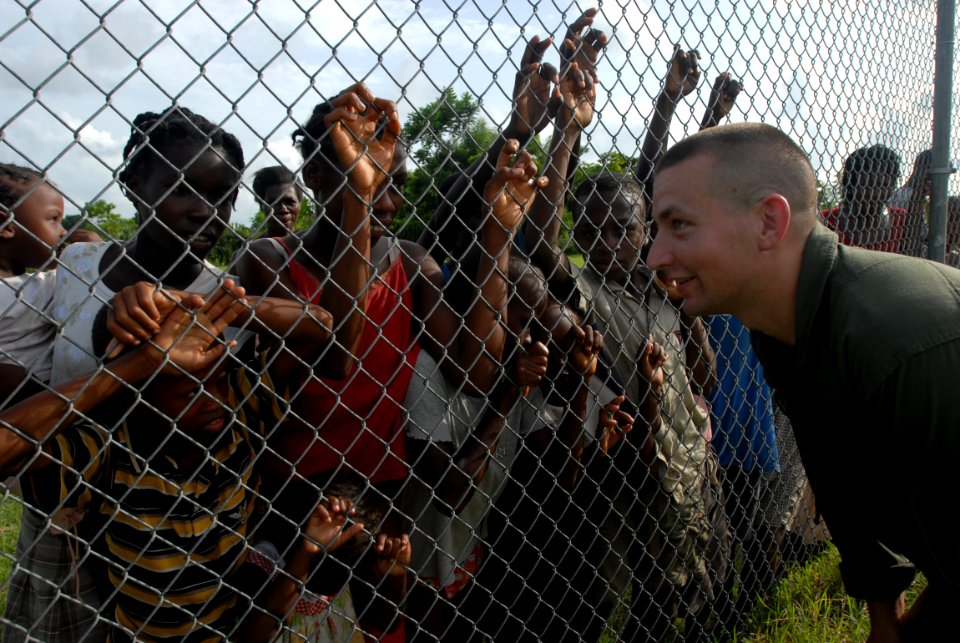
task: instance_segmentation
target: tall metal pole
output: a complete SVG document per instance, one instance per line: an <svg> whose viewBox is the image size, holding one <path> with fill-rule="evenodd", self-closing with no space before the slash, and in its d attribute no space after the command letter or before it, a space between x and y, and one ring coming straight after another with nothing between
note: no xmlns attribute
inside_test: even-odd
<svg viewBox="0 0 960 643"><path fill-rule="evenodd" d="M931 198L929 234L927 242L927 257L932 260L943 262L945 257L947 213L948 181L953 169L950 162L950 145L953 92L953 77L955 34L955 0L937 0L937 15L933 119L933 140L931 166Z"/></svg>

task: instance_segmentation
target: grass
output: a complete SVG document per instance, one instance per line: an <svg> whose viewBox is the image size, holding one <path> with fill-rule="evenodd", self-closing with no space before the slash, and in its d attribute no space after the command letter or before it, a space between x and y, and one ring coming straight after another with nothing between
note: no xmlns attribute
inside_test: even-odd
<svg viewBox="0 0 960 643"><path fill-rule="evenodd" d="M810 641L864 641L869 634L869 620L865 603L845 596L838 568L839 554L831 544L823 554L804 565L794 568L767 599L761 602L751 615L747 632L734 640L743 642L764 643L800 643ZM920 575L906 594L908 608L926 583Z"/></svg>
<svg viewBox="0 0 960 643"><path fill-rule="evenodd" d="M804 565L793 568L768 597L759 601L758 606L750 616L745 631L737 635L734 640L741 643L804 643L814 641L863 641L869 635L869 620L864 603L848 597L844 593L838 569L839 555L834 547L830 546L821 555ZM5 609L7 581L13 559L20 525L21 505L17 497L7 494L0 498L0 613ZM627 595L621 603L621 608L613 616L602 639L601 643L612 643L625 622L625 606L630 603ZM919 577L907 594L908 607L926 582Z"/></svg>
<svg viewBox="0 0 960 643"><path fill-rule="evenodd" d="M17 498L9 494L4 494L0 499L0 615L4 612L6 604L7 582L14 558L19 531L22 506Z"/></svg>

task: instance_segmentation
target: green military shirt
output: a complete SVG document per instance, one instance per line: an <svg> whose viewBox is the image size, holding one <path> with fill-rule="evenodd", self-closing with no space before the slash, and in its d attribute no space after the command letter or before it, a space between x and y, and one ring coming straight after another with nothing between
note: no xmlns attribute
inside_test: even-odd
<svg viewBox="0 0 960 643"><path fill-rule="evenodd" d="M954 531L954 508L960 487L960 271L932 262L838 245L836 235L818 224L806 242L798 285L796 312L796 343L792 347L757 332L752 339L768 380L791 423L818 504L842 557L841 570L848 593L869 600L893 599L912 582L915 564L932 582L960 585L960 535Z"/></svg>

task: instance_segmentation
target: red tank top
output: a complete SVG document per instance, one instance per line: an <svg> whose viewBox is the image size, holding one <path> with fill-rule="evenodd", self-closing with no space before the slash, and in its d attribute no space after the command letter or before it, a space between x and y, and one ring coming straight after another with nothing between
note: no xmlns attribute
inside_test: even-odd
<svg viewBox="0 0 960 643"><path fill-rule="evenodd" d="M313 376L299 395L294 408L302 420L315 429L312 435L300 430L281 431L276 447L281 455L296 465L297 472L307 478L343 465L376 483L402 479L408 475L404 437L401 431L405 416L403 404L420 348L414 335L411 294L402 259L391 252L391 266L370 287L367 301L366 318L357 352L357 363L350 375L342 380ZM302 297L317 303L321 293L321 284L304 266L291 258L288 265L289 276ZM277 238L289 256L291 251Z"/></svg>

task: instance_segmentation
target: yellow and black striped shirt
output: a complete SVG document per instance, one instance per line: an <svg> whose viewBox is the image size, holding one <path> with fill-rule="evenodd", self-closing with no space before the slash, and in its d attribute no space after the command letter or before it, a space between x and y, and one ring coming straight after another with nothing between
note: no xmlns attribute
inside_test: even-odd
<svg viewBox="0 0 960 643"><path fill-rule="evenodd" d="M115 621L138 640L181 639L201 641L218 640L235 627L242 616L233 612L237 596L229 581L247 557L245 536L258 482L252 473L266 433L286 417L287 401L276 393L267 371L236 368L230 375L229 406L234 412L233 421L197 469L182 471L177 462L177 439L184 440L182 435L167 441L153 453L137 452L137 427L125 423L112 433L88 422L79 422L58 434L50 453L61 465L58 476L35 476L27 491L38 506L48 509L67 506L100 511L106 520L103 535L110 580L115 589Z"/></svg>

